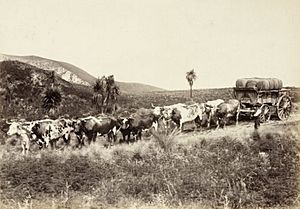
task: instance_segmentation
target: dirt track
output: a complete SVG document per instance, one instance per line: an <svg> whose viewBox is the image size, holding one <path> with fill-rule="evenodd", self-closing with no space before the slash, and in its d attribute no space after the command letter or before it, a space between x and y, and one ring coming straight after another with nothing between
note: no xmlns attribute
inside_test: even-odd
<svg viewBox="0 0 300 209"><path fill-rule="evenodd" d="M242 136L245 138L245 136L249 136L253 135L254 127L254 121L241 121L237 126L234 124L229 125L224 128L220 128L216 130L216 128L214 127L210 129L204 129L195 131L180 133L179 136L180 139L187 139L187 140L192 137L193 138L218 138L230 135L231 136L238 139ZM287 121L282 121L273 119L265 123L261 123L261 125L258 130L258 131L263 130L278 126L279 127L278 131L285 131L285 126L293 125L298 124L298 129L300 129L300 113L293 113Z"/></svg>

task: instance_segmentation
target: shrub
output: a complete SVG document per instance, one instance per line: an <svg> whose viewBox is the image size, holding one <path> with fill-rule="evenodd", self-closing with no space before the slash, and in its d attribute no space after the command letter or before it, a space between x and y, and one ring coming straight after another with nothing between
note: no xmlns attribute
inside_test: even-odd
<svg viewBox="0 0 300 209"><path fill-rule="evenodd" d="M27 156L16 157L16 151L2 156L0 170L0 179L1 197L6 199L23 200L30 194L33 199L38 200L45 198L60 198L68 187L68 199L81 198L86 195L92 197L95 204L116 205L127 199L134 199L149 203L157 201L172 205L183 205L191 203L204 203L214 207L223 206L234 208L251 206L255 207L276 206L286 207L295 204L299 195L299 154L300 150L299 139L299 131L294 128L286 128L284 132L275 127L256 133L255 137L245 138L247 135L238 138L225 135L219 138L206 137L185 144L177 142L183 139L179 136L174 136L172 143L156 141L161 139L142 141L128 145L117 145L107 149L97 144L78 150L70 151L44 152Z"/></svg>

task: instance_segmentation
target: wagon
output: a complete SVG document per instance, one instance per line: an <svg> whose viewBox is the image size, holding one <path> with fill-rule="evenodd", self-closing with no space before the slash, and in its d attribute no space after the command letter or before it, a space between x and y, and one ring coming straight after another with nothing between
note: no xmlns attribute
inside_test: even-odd
<svg viewBox="0 0 300 209"><path fill-rule="evenodd" d="M238 87L234 88L235 95L236 99L240 101L240 112L239 110L240 115L247 115L251 117L259 111L259 116L260 122L265 122L270 120L271 116L275 116L283 121L288 119L292 110L292 101L290 95L290 90L285 88L269 89L262 90L257 88L256 86L252 86L248 87L247 86L243 88Z"/></svg>

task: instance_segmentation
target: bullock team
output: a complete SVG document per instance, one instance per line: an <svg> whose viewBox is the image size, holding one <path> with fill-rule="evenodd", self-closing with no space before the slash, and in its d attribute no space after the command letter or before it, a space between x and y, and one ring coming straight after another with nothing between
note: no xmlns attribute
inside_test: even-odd
<svg viewBox="0 0 300 209"><path fill-rule="evenodd" d="M115 143L117 140L117 134L121 132L122 136L118 141L121 143L125 142L129 143L138 140L142 138L142 132L146 130L157 131L161 129L168 130L174 127L178 127L181 131L184 130L184 125L188 123L192 123L198 128L204 127L208 128L214 125L218 128L221 126L224 127L230 118L234 118L238 122L240 104L238 100L230 100L227 102L221 99L211 101L204 103L196 103L188 105L181 103L168 106L155 106L151 109L139 109L137 112L125 117L121 116L116 117L104 115L96 116L90 116L82 118L72 119L59 118L55 120L49 119L27 122L11 122L7 134L8 136L16 135L21 142L23 154L28 152L32 144L37 144L41 150L48 147L54 150L57 146L57 142L64 145L62 147L68 146L80 148L85 145L90 144L96 141L97 135L106 136L109 143Z"/></svg>

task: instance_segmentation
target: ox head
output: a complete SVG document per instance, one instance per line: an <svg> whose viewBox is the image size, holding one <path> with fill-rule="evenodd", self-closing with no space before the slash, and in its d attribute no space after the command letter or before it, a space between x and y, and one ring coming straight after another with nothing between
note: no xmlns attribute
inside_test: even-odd
<svg viewBox="0 0 300 209"><path fill-rule="evenodd" d="M130 117L129 118L125 118L121 119L121 129L125 130L126 129L130 128L132 125L132 123L134 119Z"/></svg>
<svg viewBox="0 0 300 209"><path fill-rule="evenodd" d="M174 113L172 108L161 108L160 110L160 114L163 118L168 119L170 119Z"/></svg>
<svg viewBox="0 0 300 209"><path fill-rule="evenodd" d="M7 135L11 136L12 135L16 134L20 134L21 126L22 125L16 122L14 122L10 124L12 125L9 126L9 131L8 129Z"/></svg>
<svg viewBox="0 0 300 209"><path fill-rule="evenodd" d="M153 109L153 114L157 116L161 116L163 114L164 108L165 107L154 106L151 102L151 105Z"/></svg>
<svg viewBox="0 0 300 209"><path fill-rule="evenodd" d="M39 123L35 123L31 124L30 128L31 126L31 130L33 133L37 133L38 129L40 129L40 127L41 127Z"/></svg>
<svg viewBox="0 0 300 209"><path fill-rule="evenodd" d="M78 119L73 122L73 126L75 133L78 133L82 131L82 128L84 121L83 121L79 119Z"/></svg>

